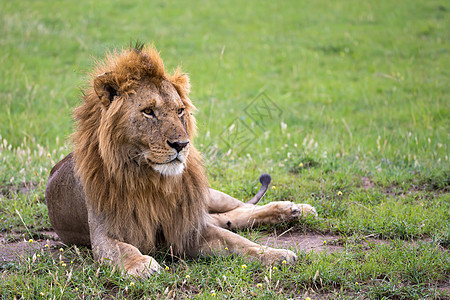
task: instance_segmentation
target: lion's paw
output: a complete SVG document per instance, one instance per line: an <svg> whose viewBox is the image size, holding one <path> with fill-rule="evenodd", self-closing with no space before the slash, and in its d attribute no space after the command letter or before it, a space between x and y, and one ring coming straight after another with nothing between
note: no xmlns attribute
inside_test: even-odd
<svg viewBox="0 0 450 300"><path fill-rule="evenodd" d="M311 215L317 217L317 213L315 208L312 206L308 204L296 204L292 202L286 201L279 201L281 202L277 202L273 203L276 204L278 209L279 213L281 219L286 221L295 220L299 218L304 217Z"/></svg>
<svg viewBox="0 0 450 300"><path fill-rule="evenodd" d="M294 264L297 259L297 255L293 252L291 250L267 248L262 255L262 260L263 264L267 265L280 264L280 263L287 264Z"/></svg>
<svg viewBox="0 0 450 300"><path fill-rule="evenodd" d="M319 216L318 215L315 208L312 206L308 204L295 204L294 203L295 207L293 210L293 214L297 217L305 217L311 215L312 215L315 217Z"/></svg>
<svg viewBox="0 0 450 300"><path fill-rule="evenodd" d="M161 267L155 259L151 257L146 255L142 255L142 256L136 259L128 266L126 268L127 273L130 275L143 278L145 277L149 277L156 273L160 273Z"/></svg>

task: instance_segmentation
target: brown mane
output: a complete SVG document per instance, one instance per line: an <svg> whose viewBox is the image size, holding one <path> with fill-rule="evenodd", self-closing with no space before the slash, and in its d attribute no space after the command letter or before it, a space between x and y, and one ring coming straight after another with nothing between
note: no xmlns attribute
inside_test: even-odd
<svg viewBox="0 0 450 300"><path fill-rule="evenodd" d="M76 173L81 179L88 203L105 217L109 233L114 238L134 245L144 253L154 250L158 245L172 246L175 253L181 254L197 245L202 231L205 225L205 201L208 191L208 184L203 168L200 154L192 145L183 174L179 176L164 177L148 166L137 165L129 158L129 154L122 150L116 137L125 134L124 129L127 112L123 105L127 100L127 95L133 93L137 82L148 80L157 83L167 79L173 84L186 107L188 114L187 131L191 142L195 134L195 119L190 113L195 109L188 97L190 87L188 79L178 68L172 76L167 74L158 52L152 47L136 47L117 52L109 53L105 61L97 63L90 77L90 86L85 90L82 104L75 110L74 115L77 122L77 131L73 134L75 169ZM104 73L113 74L110 84L115 86L119 95L109 107L102 103L94 89L94 79Z"/></svg>

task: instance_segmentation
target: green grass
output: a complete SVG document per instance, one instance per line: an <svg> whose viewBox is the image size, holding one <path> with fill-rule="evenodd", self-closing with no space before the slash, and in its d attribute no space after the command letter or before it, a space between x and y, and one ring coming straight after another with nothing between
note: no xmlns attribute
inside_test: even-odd
<svg viewBox="0 0 450 300"><path fill-rule="evenodd" d="M273 187L263 201L285 200L310 203L317 208L320 218L280 227L338 235L346 251L335 253L299 253L300 264L275 271L256 263L250 264L239 258L215 258L172 263L166 254L157 254L158 260L167 264L171 270L146 281L133 284L115 270L92 262L91 255L85 248L80 255L72 248L65 250L63 256L74 264L62 268L58 257L45 253L33 261L33 253L19 261L0 265L3 272L0 294L3 298L93 297L168 297L174 293L179 297L215 297L260 298L313 297L313 291L330 297L384 299L445 298L438 288L449 281L450 208L448 147L450 83L449 6L446 1L343 1L230 1L217 4L209 1L177 2L119 1L0 1L0 232L9 240L23 234L25 239L41 237L41 231L51 229L44 200L45 185L51 166L72 150L68 137L73 131L72 110L79 102L86 71L109 49L120 48L137 39L156 44L169 71L179 65L190 75L192 86L191 98L199 109L197 116L199 131L197 146L204 154L211 186L245 200L255 193L258 176L265 171L273 176ZM255 100L270 99L272 116L263 120L252 120L244 109ZM229 130L231 125L248 125L245 136L253 138L250 147L240 147ZM358 241L367 236L388 240L388 244L365 247ZM244 272L240 267L244 262L249 266ZM254 113L255 104L246 110ZM242 232L250 237L255 233Z"/></svg>

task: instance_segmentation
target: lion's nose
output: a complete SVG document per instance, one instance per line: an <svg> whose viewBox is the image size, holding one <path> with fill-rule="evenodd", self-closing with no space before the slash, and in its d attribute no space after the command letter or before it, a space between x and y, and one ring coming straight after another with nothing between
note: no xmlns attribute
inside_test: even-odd
<svg viewBox="0 0 450 300"><path fill-rule="evenodd" d="M167 141L167 143L170 147L175 149L178 152L182 151L184 147L185 148L189 143L189 141L185 142L173 142L173 143L169 141Z"/></svg>

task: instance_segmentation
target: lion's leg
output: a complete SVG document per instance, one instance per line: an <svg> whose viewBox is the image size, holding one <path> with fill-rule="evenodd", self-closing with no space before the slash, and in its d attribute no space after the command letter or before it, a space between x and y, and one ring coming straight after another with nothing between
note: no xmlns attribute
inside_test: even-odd
<svg viewBox="0 0 450 300"><path fill-rule="evenodd" d="M114 265L119 267L127 273L127 274L142 277L147 277L159 271L161 267L152 257L143 254L135 247L131 245L117 240L107 236L107 235L103 230L103 226L98 222L99 218L88 208L91 240L92 248L94 253L94 257L98 260L104 260L109 262Z"/></svg>
<svg viewBox="0 0 450 300"><path fill-rule="evenodd" d="M241 207L245 205L243 202L228 195L224 193L210 188L209 191L209 196L207 206L208 204L208 212L211 213L221 213L230 211L239 207Z"/></svg>
<svg viewBox="0 0 450 300"><path fill-rule="evenodd" d="M222 192L213 189L209 189L209 193L208 206L209 213L224 213L245 205L245 203L226 194ZM267 190L270 183L271 179L270 175L266 174L262 174L259 180L261 184L261 188L258 192L253 198L246 202L248 204L254 204L258 203L265 194Z"/></svg>
<svg viewBox="0 0 450 300"><path fill-rule="evenodd" d="M230 211L223 213L214 213L209 215L214 219L214 224L220 227L228 229L240 229L252 227L252 226L262 224L275 224L284 221L290 221L295 220L310 214L317 215L315 208L307 204L297 204L287 201L281 201L277 202L274 202L261 206L245 204Z"/></svg>
<svg viewBox="0 0 450 300"><path fill-rule="evenodd" d="M249 256L251 258L260 260L267 265L285 261L290 264L296 261L297 257L293 251L282 249L277 249L257 244L243 237L228 230L212 225L208 225L204 233L204 244L200 247L200 255L227 255L232 254Z"/></svg>

